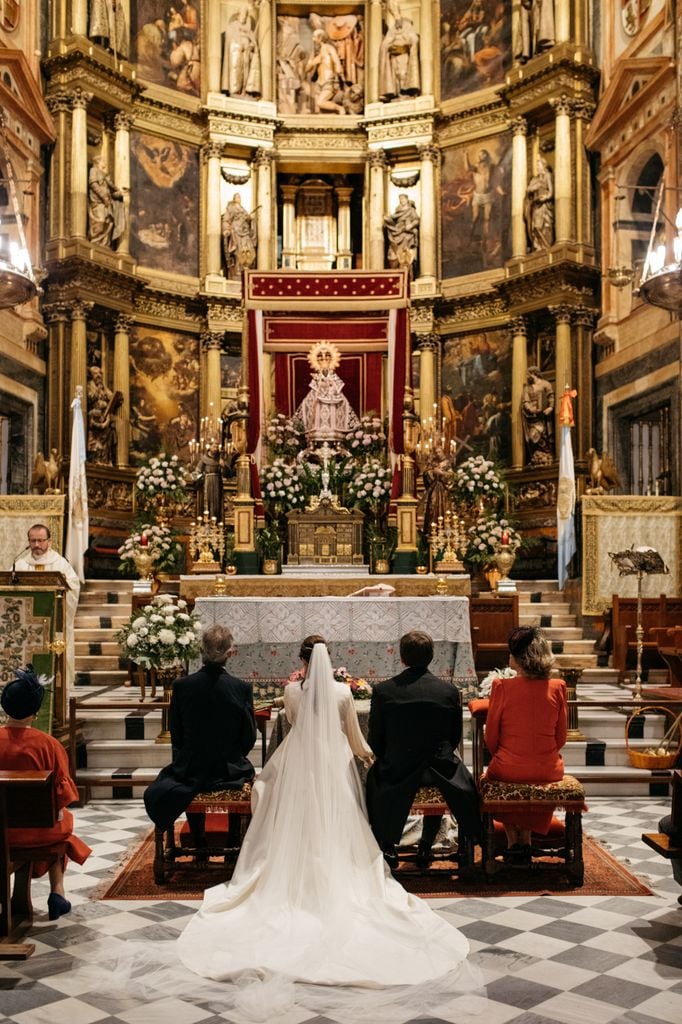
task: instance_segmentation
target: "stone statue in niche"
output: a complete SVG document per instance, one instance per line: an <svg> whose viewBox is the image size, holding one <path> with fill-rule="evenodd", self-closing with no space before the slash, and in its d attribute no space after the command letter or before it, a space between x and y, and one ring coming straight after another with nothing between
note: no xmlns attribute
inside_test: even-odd
<svg viewBox="0 0 682 1024"><path fill-rule="evenodd" d="M398 205L393 213L384 216L384 225L388 241L387 262L389 268L407 268L412 276L418 250L420 218L413 200L403 193L399 195Z"/></svg>
<svg viewBox="0 0 682 1024"><path fill-rule="evenodd" d="M536 172L531 178L527 187L524 211L528 235L532 251L540 251L550 248L554 241L554 190L551 170L543 157L537 159Z"/></svg>
<svg viewBox="0 0 682 1024"><path fill-rule="evenodd" d="M305 71L308 55L301 42L299 19L293 16L278 16L276 63L277 79L278 111L284 114L293 114L305 111Z"/></svg>
<svg viewBox="0 0 682 1024"><path fill-rule="evenodd" d="M244 3L229 21L223 39L223 49L221 83L221 91L231 96L242 96L259 97L262 91L260 54L255 35L257 20L250 4Z"/></svg>
<svg viewBox="0 0 682 1024"><path fill-rule="evenodd" d="M389 0L388 11L391 21L382 41L379 53L379 93L381 101L386 102L420 94L419 37L411 20L402 16L399 4L393 0Z"/></svg>
<svg viewBox="0 0 682 1024"><path fill-rule="evenodd" d="M116 461L116 433L114 416L124 399L120 391L112 392L104 381L102 369L94 364L88 371L89 380L87 390L87 456L90 461L101 464L114 465Z"/></svg>
<svg viewBox="0 0 682 1024"><path fill-rule="evenodd" d="M129 35L123 6L121 0L91 0L90 15L88 31L88 37L120 57L129 58Z"/></svg>
<svg viewBox="0 0 682 1024"><path fill-rule="evenodd" d="M527 466L543 466L552 463L554 459L554 416L555 398L553 385L541 376L540 369L536 366L530 366L527 371L527 379L523 389L521 407L523 422L523 429L526 446Z"/></svg>
<svg viewBox="0 0 682 1024"><path fill-rule="evenodd" d="M221 219L221 228L223 243L223 252L228 279L236 279L240 277L242 270L252 268L256 262L257 242L257 232L255 216L247 211L242 205L240 193L235 193L227 205Z"/></svg>
<svg viewBox="0 0 682 1024"><path fill-rule="evenodd" d="M88 180L88 213L90 241L110 248L124 233L126 225L126 217L123 191L116 186L106 169L103 158L99 155L93 161Z"/></svg>
<svg viewBox="0 0 682 1024"><path fill-rule="evenodd" d="M522 63L553 46L555 42L554 0L520 0L513 28L513 52L515 60Z"/></svg>
<svg viewBox="0 0 682 1024"><path fill-rule="evenodd" d="M313 372L309 386L309 391L295 412L295 417L302 421L309 444L328 441L341 441L353 430L359 427L359 419L347 399L342 393L344 384L335 371L340 362L340 354L335 345L325 342L319 342L310 349L308 360Z"/></svg>
<svg viewBox="0 0 682 1024"><path fill-rule="evenodd" d="M277 40L276 63L278 99L278 112L285 114L297 113L351 115L361 114L364 109L364 42L362 17L354 14L327 16L312 11L306 19L288 15L277 17Z"/></svg>
<svg viewBox="0 0 682 1024"><path fill-rule="evenodd" d="M313 51L306 64L306 77L310 84L310 93L315 113L327 113L344 114L343 99L344 88L342 63L335 46L329 41L324 30L320 28L313 31Z"/></svg>

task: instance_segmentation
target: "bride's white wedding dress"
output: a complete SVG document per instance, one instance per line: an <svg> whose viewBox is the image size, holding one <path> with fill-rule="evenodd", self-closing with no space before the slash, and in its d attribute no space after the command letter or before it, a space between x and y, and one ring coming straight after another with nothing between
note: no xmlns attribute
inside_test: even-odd
<svg viewBox="0 0 682 1024"><path fill-rule="evenodd" d="M294 727L267 764L254 787L255 811L231 881L206 890L202 906L178 939L179 959L196 974L216 980L234 979L245 973L267 979L276 976L298 983L379 988L423 984L450 974L468 955L468 941L425 902L407 893L390 874L367 821L362 787L353 755L368 756L349 689L335 681L327 650L321 643L314 648L305 683L288 685L285 708ZM469 981L457 990L477 987Z"/></svg>

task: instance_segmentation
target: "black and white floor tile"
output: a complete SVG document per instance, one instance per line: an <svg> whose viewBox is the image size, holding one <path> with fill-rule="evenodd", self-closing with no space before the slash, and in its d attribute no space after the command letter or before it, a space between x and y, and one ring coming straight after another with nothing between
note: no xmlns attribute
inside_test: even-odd
<svg viewBox="0 0 682 1024"><path fill-rule="evenodd" d="M466 1014L489 1024L678 1024L682 1019L682 908L676 900L681 890L673 880L670 865L641 842L641 831L652 831L666 810L665 801L639 798L593 798L585 828L654 890L654 895L633 897L561 896L443 899L432 904L469 938L472 960L482 968L487 986L485 999L470 995ZM70 867L67 878L73 912L54 923L48 922L45 908L48 885L42 880L33 884L36 919L30 938L37 952L25 963L0 963L0 1024L223 1024L234 1018L200 1002L168 997L139 1002L124 994L101 993L81 970L95 942L169 939L178 934L197 905L190 901L103 901L95 897L132 845L150 826L140 801L95 802L75 812L78 832L94 849L84 868ZM311 1016L309 1011L294 1010L277 1017L277 1024L334 1024L331 1017ZM396 1024L439 1024L456 1018L396 1018Z"/></svg>

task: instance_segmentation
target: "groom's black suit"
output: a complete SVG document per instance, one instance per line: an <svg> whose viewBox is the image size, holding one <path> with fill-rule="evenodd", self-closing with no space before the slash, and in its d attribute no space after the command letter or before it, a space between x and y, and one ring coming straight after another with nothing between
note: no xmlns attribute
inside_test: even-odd
<svg viewBox="0 0 682 1024"><path fill-rule="evenodd" d="M456 753L462 730L462 713L460 696L456 687L434 676L425 668L407 668L398 675L373 687L370 711L368 742L377 758L367 777L367 802L370 824L380 845L385 848L398 843L417 790L422 785L433 785L439 789L458 822L461 834L474 837L480 833L480 817L478 799L472 777Z"/></svg>

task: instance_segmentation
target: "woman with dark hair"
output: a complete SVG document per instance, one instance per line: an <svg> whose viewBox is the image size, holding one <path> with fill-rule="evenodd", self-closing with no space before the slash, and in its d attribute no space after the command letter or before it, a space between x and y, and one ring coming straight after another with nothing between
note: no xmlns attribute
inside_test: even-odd
<svg viewBox="0 0 682 1024"><path fill-rule="evenodd" d="M560 752L566 740L567 728L567 707L566 686L562 679L549 677L554 661L549 643L537 628L524 626L513 629L508 640L510 667L518 673L515 677L497 679L493 681L485 732L485 743L493 757L487 769L487 778L503 782L546 783L560 781L564 774L564 763ZM551 805L547 809L531 810L525 813L496 813L496 817L505 827L508 845L504 859L511 863L524 864L531 862L531 831L547 835L551 824L553 809Z"/></svg>

